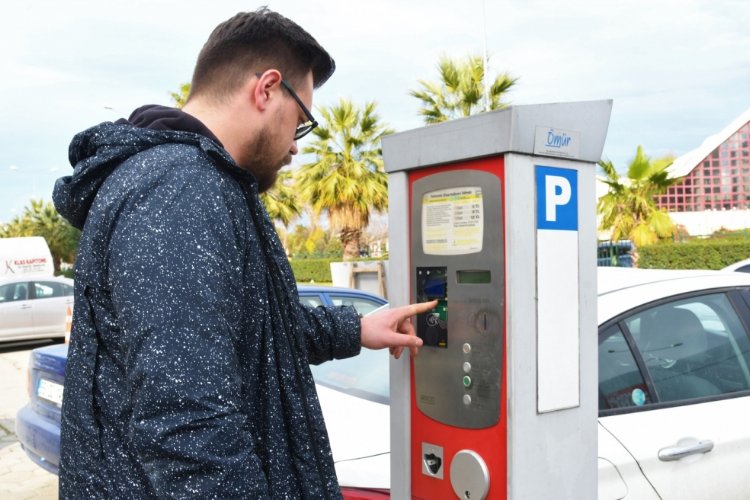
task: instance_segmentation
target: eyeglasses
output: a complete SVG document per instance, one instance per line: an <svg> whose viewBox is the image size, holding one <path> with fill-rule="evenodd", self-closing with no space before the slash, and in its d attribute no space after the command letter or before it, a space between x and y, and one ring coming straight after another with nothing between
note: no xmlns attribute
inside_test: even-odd
<svg viewBox="0 0 750 500"><path fill-rule="evenodd" d="M305 105L293 89L283 80L280 81L282 87L286 89L292 97L297 103L305 114L307 121L299 125L298 126L295 133L294 140L297 141L309 133L318 126L318 123Z"/></svg>

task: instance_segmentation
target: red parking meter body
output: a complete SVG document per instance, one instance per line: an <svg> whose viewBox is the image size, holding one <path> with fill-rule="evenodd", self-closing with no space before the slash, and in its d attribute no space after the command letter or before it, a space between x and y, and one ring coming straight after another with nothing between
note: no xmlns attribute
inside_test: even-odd
<svg viewBox="0 0 750 500"><path fill-rule="evenodd" d="M416 317L417 332L425 343L421 356L412 359L410 404L412 417L411 450L411 470L413 496L417 498L452 498L454 487L463 489L462 495L480 497L490 492L489 470L493 471L492 491L495 498L505 498L506 452L506 419L502 419L504 401L503 397L505 338L502 184L503 160L501 156L412 171L409 176L411 243L411 299L415 302L438 300L436 309ZM455 456L464 456L466 473L478 476L471 485L472 479L450 481Z"/></svg>

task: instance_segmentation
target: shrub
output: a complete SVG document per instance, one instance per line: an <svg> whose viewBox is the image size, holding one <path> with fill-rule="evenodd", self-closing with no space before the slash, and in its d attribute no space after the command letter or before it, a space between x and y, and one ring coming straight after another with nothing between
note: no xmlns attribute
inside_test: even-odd
<svg viewBox="0 0 750 500"><path fill-rule="evenodd" d="M295 278L298 283L306 283L311 281L320 282L326 282L330 283L332 279L330 268L331 262L337 262L342 259L291 259L290 262Z"/></svg>
<svg viewBox="0 0 750 500"><path fill-rule="evenodd" d="M75 276L75 271L73 267L69 267L71 268L65 268L61 269L57 276L61 276L66 277L74 280Z"/></svg>
<svg viewBox="0 0 750 500"><path fill-rule="evenodd" d="M298 258L290 259L290 263L297 283L308 283L312 281L319 283L331 283L332 279L330 263L343 261L339 256L338 258ZM385 259L368 258L358 259L358 262L383 260Z"/></svg>
<svg viewBox="0 0 750 500"><path fill-rule="evenodd" d="M750 256L750 241L731 238L721 238L723 239L700 240L691 240L685 243L672 243L652 245L639 248L637 264L638 268L686 269L720 269Z"/></svg>

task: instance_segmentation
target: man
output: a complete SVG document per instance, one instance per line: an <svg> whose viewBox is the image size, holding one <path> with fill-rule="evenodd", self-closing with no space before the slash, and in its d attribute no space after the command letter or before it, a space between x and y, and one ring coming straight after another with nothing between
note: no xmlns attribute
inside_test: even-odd
<svg viewBox="0 0 750 500"><path fill-rule="evenodd" d="M74 174L57 181L54 194L55 206L73 225L83 229L76 269L75 308L62 414L60 481L60 498L341 498L309 364L356 355L361 347L416 350L421 344L407 318L435 304L407 306L360 319L352 308L304 308L299 302L293 276L281 245L259 199L259 193L273 185L278 172L297 152L296 140L316 126L310 112L313 88L324 83L336 67L328 54L307 32L286 18L264 8L252 13L241 13L215 28L201 52L194 72L191 95L183 111L155 106L140 108L126 121L102 124L75 136L69 151Z"/></svg>

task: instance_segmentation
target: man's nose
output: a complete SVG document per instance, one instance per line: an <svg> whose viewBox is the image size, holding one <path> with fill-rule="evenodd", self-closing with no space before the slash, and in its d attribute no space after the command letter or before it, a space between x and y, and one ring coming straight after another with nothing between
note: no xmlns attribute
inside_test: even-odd
<svg viewBox="0 0 750 500"><path fill-rule="evenodd" d="M295 155L298 153L297 140L293 141L293 142L289 152L290 152L291 155Z"/></svg>

